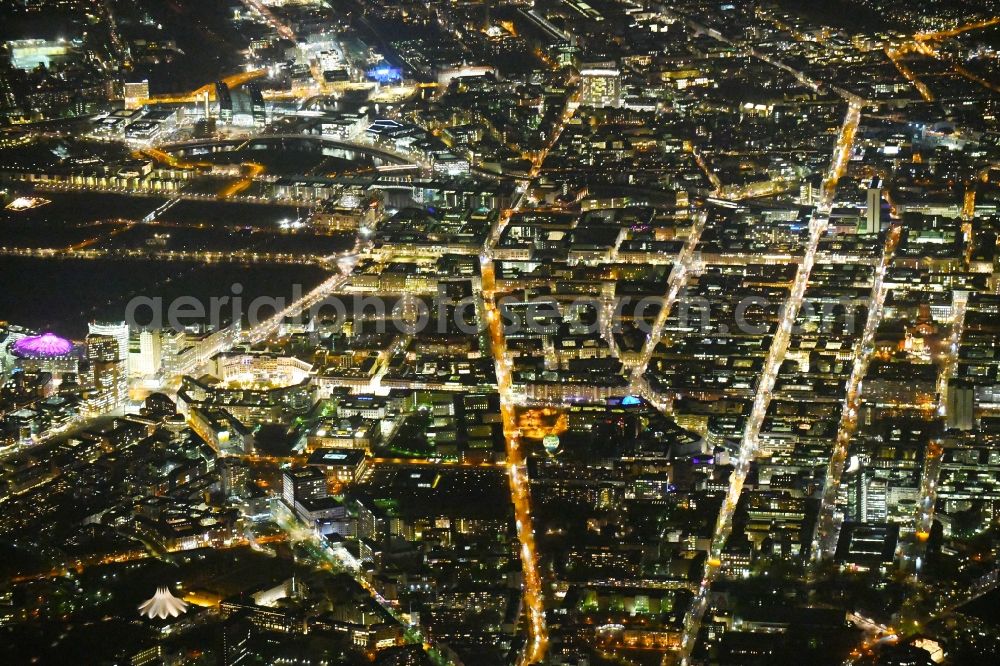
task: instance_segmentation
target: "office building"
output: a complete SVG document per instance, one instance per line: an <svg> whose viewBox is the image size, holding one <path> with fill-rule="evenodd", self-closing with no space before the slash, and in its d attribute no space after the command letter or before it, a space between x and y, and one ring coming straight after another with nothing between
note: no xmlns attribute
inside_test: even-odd
<svg viewBox="0 0 1000 666"><path fill-rule="evenodd" d="M602 63L582 68L580 72L581 78L581 104L596 108L621 106L621 71L612 63Z"/></svg>

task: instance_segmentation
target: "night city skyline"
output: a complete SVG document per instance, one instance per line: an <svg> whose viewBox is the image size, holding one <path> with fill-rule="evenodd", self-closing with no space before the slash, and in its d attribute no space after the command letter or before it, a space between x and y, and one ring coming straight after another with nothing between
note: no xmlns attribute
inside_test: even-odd
<svg viewBox="0 0 1000 666"><path fill-rule="evenodd" d="M972 666L1000 661L1000 0L674 0L0 0L0 309L0 663L156 666L774 666Z"/></svg>

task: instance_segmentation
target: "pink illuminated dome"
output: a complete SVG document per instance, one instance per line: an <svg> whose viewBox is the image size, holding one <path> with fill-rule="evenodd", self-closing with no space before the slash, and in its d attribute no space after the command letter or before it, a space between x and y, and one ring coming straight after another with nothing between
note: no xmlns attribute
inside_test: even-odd
<svg viewBox="0 0 1000 666"><path fill-rule="evenodd" d="M26 337L13 342L13 350L16 355L23 358L50 358L64 356L72 352L73 346L71 342L50 332L39 335Z"/></svg>

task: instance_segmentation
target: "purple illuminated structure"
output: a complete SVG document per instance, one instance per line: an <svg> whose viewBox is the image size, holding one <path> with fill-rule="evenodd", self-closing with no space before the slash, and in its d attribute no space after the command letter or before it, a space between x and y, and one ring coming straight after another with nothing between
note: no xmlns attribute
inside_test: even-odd
<svg viewBox="0 0 1000 666"><path fill-rule="evenodd" d="M25 337L14 342L13 347L14 354L22 358L54 358L68 355L74 347L71 342L54 334L46 332L40 335Z"/></svg>

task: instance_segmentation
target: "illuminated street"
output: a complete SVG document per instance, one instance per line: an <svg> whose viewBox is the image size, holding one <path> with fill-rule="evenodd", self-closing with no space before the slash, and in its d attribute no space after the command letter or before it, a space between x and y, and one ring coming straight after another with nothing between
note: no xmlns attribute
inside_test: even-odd
<svg viewBox="0 0 1000 666"><path fill-rule="evenodd" d="M835 3L541 0L525 3L279 0L214 3L194 0L17 0L0 7L0 277L8 287L0 295L0 665L45 664L435 666L783 666L964 666L1000 660L1000 352L1000 1L839 0Z"/></svg>
<svg viewBox="0 0 1000 666"><path fill-rule="evenodd" d="M750 466L757 454L760 432L772 395L777 375L786 354L793 325L798 314L822 236L826 233L828 221L823 217L815 217L810 224L809 243L803 260L797 270L789 298L785 305L761 375L757 383L754 401L731 473L727 492L716 522L701 585L685 619L681 648L682 663L686 663L697 639L708 604L708 596L721 568L722 551L731 532L733 515L742 493ZM837 183L844 173L853 147L855 135L862 112L858 105L851 103L835 145L833 158L827 175L823 182L823 194L817 211L820 216L829 213Z"/></svg>

